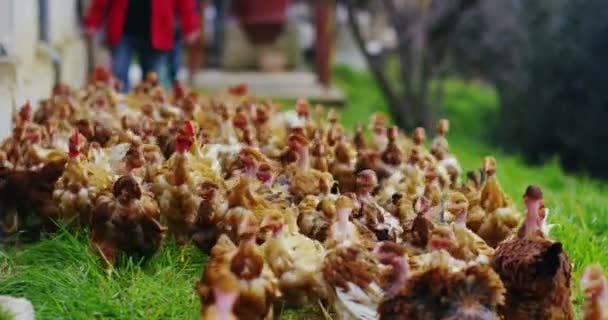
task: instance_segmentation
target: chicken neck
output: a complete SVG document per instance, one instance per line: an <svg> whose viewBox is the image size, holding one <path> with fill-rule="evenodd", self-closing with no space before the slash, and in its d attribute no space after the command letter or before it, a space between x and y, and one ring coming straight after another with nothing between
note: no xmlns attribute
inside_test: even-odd
<svg viewBox="0 0 608 320"><path fill-rule="evenodd" d="M351 214L352 210L352 208L341 208L337 210L338 218L338 229L340 232L348 237L350 237L349 233L349 229L350 223L349 218Z"/></svg>
<svg viewBox="0 0 608 320"><path fill-rule="evenodd" d="M177 153L175 161L173 171L175 185L181 185L187 182L188 178L188 172L186 166L186 160L187 162L186 155L183 153Z"/></svg>
<svg viewBox="0 0 608 320"><path fill-rule="evenodd" d="M536 199L526 198L525 201L527 209L526 217L523 228L525 232L519 236L528 236L540 230L541 230L541 223L538 212L540 207L540 203L542 199Z"/></svg>
<svg viewBox="0 0 608 320"><path fill-rule="evenodd" d="M456 217L455 224L461 226L466 227L467 217L467 209L465 208L461 208L460 210L456 212Z"/></svg>
<svg viewBox="0 0 608 320"><path fill-rule="evenodd" d="M297 164L300 169L308 169L310 160L309 159L309 150L307 146L300 146L296 151L298 155L298 160Z"/></svg>
<svg viewBox="0 0 608 320"><path fill-rule="evenodd" d="M224 290L218 288L214 288L213 291L215 299L215 303L217 312L217 320L230 320L232 315L232 310L235 303L238 297L238 293L234 292L228 292Z"/></svg>
<svg viewBox="0 0 608 320"><path fill-rule="evenodd" d="M386 292L387 297L392 297L399 293L401 289L406 283L409 277L409 265L404 256L394 257L391 265L393 266L392 275L390 279L391 283Z"/></svg>

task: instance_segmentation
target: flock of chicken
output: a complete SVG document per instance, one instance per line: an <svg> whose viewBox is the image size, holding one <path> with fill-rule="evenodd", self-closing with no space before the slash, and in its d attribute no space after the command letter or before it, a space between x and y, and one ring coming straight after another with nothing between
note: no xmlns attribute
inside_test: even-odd
<svg viewBox="0 0 608 320"><path fill-rule="evenodd" d="M369 134L359 125L352 136L340 125L338 112L297 100L295 110L282 112L270 102L260 102L248 94L246 86L235 86L222 96L207 98L175 83L170 93L162 88L152 73L126 96L117 93L117 82L106 69L97 67L88 85L79 91L60 84L35 112L26 103L15 116L13 134L0 145L0 228L5 236L19 231L52 230L58 221L83 225L91 230L91 245L109 268L120 254L148 256L154 254L167 236L180 244L193 243L210 257L195 291L201 296L201 317L205 319L272 319L275 304L300 305L322 300L337 319L573 319L570 287L571 265L561 244L548 238L543 194L538 186L529 186L523 195L526 211L522 220L516 206L498 183L495 158L485 157L482 170L468 172L463 182L458 161L449 151L446 137L450 123L441 119L429 150L425 143L425 131L418 127L410 136L390 125L382 114L374 114L369 124ZM585 271L581 284L586 294L585 319L608 319L608 288L600 267L592 266Z"/></svg>

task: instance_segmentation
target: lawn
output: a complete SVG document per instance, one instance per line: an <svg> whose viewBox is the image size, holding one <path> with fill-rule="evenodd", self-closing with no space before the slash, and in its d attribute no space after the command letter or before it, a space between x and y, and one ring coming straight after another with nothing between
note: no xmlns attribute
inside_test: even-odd
<svg viewBox="0 0 608 320"><path fill-rule="evenodd" d="M191 246L179 247L170 241L165 243L159 253L147 261L121 260L111 273L106 272L100 265L96 256L89 250L86 233L64 230L37 243L4 249L0 253L0 293L26 297L33 301L39 319L197 319L199 310L198 299L192 288L204 268L205 257ZM477 83L468 83L454 79L446 81L444 116L451 118L452 130L449 136L450 146L465 169L479 169L483 155L493 154L498 159L498 176L503 186L522 208L520 197L525 187L532 182L544 188L546 205L551 208L550 222L556 224L552 231L552 236L563 243L575 267L574 290L577 309L581 304L578 282L582 266L595 262L608 267L606 231L608 227L606 216L608 209L608 186L586 177L576 177L565 174L555 161L536 167L527 166L518 156L506 154L487 143L491 114L496 111L496 97L493 89ZM385 109L383 100L369 76L340 67L335 69L335 81L347 92L348 104L343 110L343 122L350 128L357 122L365 122L373 111ZM315 305L304 309L292 310L280 308L281 319L309 319L322 318Z"/></svg>

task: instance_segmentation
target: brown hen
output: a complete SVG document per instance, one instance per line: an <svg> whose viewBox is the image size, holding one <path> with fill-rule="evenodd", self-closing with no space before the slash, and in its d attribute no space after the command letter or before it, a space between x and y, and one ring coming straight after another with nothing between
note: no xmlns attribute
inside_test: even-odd
<svg viewBox="0 0 608 320"><path fill-rule="evenodd" d="M98 250L109 265L113 264L119 253L125 253L131 255L135 254L147 256L154 254L160 247L166 228L159 223L160 211L155 200L148 195L142 192L140 186L132 176L122 176L114 183L112 194L102 195L97 198L92 215L91 223L92 231L91 240L93 247Z"/></svg>
<svg viewBox="0 0 608 320"><path fill-rule="evenodd" d="M517 235L499 245L491 262L492 267L500 276L507 290L505 307L500 309L500 313L507 319L573 319L573 311L570 299L571 291L570 284L572 267L561 243L550 240L541 230L542 221L544 217L544 208L541 188L535 186L529 186L524 195L524 200L527 206L526 220Z"/></svg>

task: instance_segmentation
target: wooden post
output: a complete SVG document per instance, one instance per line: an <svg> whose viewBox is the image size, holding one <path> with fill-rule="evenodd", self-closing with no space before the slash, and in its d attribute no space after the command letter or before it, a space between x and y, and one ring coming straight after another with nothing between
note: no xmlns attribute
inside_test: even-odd
<svg viewBox="0 0 608 320"><path fill-rule="evenodd" d="M315 57L316 71L319 82L325 87L329 87L330 83L330 54L331 50L330 43L330 18L331 4L332 0L315 0L315 27L316 31L315 46Z"/></svg>

